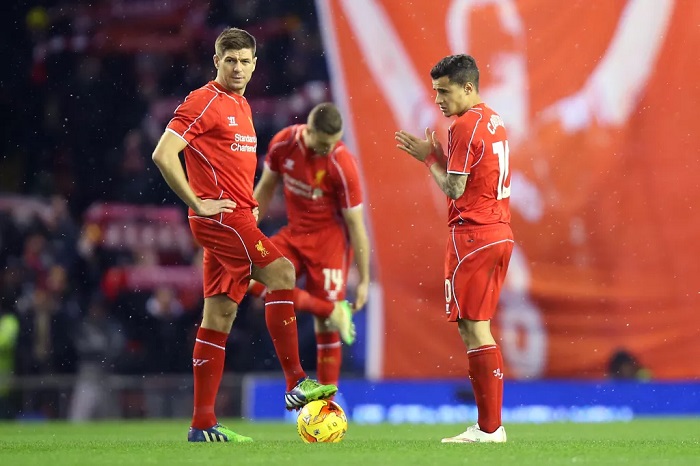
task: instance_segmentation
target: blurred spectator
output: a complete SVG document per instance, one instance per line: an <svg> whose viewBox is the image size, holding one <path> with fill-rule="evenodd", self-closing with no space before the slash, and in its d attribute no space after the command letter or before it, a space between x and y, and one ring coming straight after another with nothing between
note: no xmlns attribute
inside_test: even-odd
<svg viewBox="0 0 700 466"><path fill-rule="evenodd" d="M145 203L150 204L161 204L165 202L169 204L174 204L175 200L171 194L171 190L154 175L154 167L151 161L151 153L154 146L145 136L141 129L136 128L129 130L125 136L120 149L113 152L109 158L111 164L115 164L108 169L114 175L109 188L106 192L109 198L121 202L139 204Z"/></svg>
<svg viewBox="0 0 700 466"><path fill-rule="evenodd" d="M18 319L14 313L6 311L0 304L0 419L5 419L12 418L15 410L12 406L11 399L11 380L15 372L15 356L16 346L20 328Z"/></svg>
<svg viewBox="0 0 700 466"><path fill-rule="evenodd" d="M159 376L181 373L188 373L191 369L191 350L195 338L193 312L187 312L177 297L173 288L162 286L156 289L146 303L147 318L143 324L148 331L145 343L147 357L147 371L155 376L146 381L146 395L145 404L149 416L160 417L170 417L184 414L178 405L184 404L183 397L187 397L190 393L184 391L177 385L162 383Z"/></svg>
<svg viewBox="0 0 700 466"><path fill-rule="evenodd" d="M113 373L124 348L125 340L120 324L109 313L108 305L102 296L96 294L89 304L87 314L76 329L75 343L78 363L78 375L71 402L69 413L69 419L73 421L82 421L110 416L115 414L116 403L109 384L108 376Z"/></svg>
<svg viewBox="0 0 700 466"><path fill-rule="evenodd" d="M146 303L146 311L147 315L144 325L148 332L145 343L147 349L149 373L169 373L188 372L191 367L191 348L194 342L191 332L194 326L193 312L186 312L173 289L169 287L163 286L157 288Z"/></svg>
<svg viewBox="0 0 700 466"><path fill-rule="evenodd" d="M15 257L10 257L5 263L4 269L0 271L0 308L11 309L15 309L18 300L22 294L27 282L25 275L25 271L19 259Z"/></svg>
<svg viewBox="0 0 700 466"><path fill-rule="evenodd" d="M50 196L47 214L43 220L45 231L47 246L52 257L53 262L58 263L70 270L75 266L78 257L76 249L76 243L78 236L78 229L69 211L68 203L65 198L58 196Z"/></svg>
<svg viewBox="0 0 700 466"><path fill-rule="evenodd" d="M79 304L69 291L66 269L56 264L47 271L45 283L35 287L26 295L21 298L18 304L23 331L20 343L22 347L19 358L24 374L52 374L71 373L75 371L76 356L73 338L73 332L81 313Z"/></svg>
<svg viewBox="0 0 700 466"><path fill-rule="evenodd" d="M648 380L652 377L650 371L642 366L634 355L625 349L620 349L611 356L608 365L608 376L613 379L626 380Z"/></svg>
<svg viewBox="0 0 700 466"><path fill-rule="evenodd" d="M23 264L29 275L34 282L41 283L45 282L47 270L52 263L53 259L48 250L46 236L41 233L33 233L25 239L22 260Z"/></svg>

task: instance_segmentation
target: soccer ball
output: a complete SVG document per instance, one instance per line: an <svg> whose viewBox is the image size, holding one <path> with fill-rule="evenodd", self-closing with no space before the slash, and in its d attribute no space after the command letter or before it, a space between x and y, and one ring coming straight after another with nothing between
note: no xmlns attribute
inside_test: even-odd
<svg viewBox="0 0 700 466"><path fill-rule="evenodd" d="M342 408L335 402L328 400L317 400L309 403L302 408L297 418L297 430L300 436L305 443L316 443L321 442L336 443L341 441L347 432L348 425L346 416Z"/></svg>

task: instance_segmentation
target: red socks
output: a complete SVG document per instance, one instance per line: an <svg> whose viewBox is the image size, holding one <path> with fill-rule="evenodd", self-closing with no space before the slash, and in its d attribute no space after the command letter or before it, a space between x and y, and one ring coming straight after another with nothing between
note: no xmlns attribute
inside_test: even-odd
<svg viewBox="0 0 700 466"><path fill-rule="evenodd" d="M502 354L499 347L497 347L498 365L497 367L500 369L501 375L499 379L500 380L498 394L498 398L497 403L499 415L499 422L501 422L501 416L503 400L503 391L504 393L503 384L503 378L504 362Z"/></svg>
<svg viewBox="0 0 700 466"><path fill-rule="evenodd" d="M478 411L478 423L481 430L488 433L492 433L502 425L501 417L503 393L503 360L499 347L495 345L487 345L467 351L469 363L469 375L472 385Z"/></svg>
<svg viewBox="0 0 700 466"><path fill-rule="evenodd" d="M339 332L330 332L326 333L316 333L317 349L317 372L319 382L323 384L331 384L338 385L339 376L342 359L342 350Z"/></svg>
<svg viewBox="0 0 700 466"><path fill-rule="evenodd" d="M208 429L217 423L215 412L216 397L224 369L225 349L228 334L200 327L198 331L192 357L194 380L194 409L192 423L192 427L199 429Z"/></svg>
<svg viewBox="0 0 700 466"><path fill-rule="evenodd" d="M300 363L296 318L293 301L293 290L278 290L272 291L268 290L265 296L265 316L267 327L273 342L279 360L284 371L288 392L296 385L300 378L307 377Z"/></svg>
<svg viewBox="0 0 700 466"><path fill-rule="evenodd" d="M334 303L311 295L307 291L295 288L292 301L296 310L310 313L319 318L328 318L334 309ZM265 296L266 290L265 285L254 280L248 290L248 294L258 297Z"/></svg>

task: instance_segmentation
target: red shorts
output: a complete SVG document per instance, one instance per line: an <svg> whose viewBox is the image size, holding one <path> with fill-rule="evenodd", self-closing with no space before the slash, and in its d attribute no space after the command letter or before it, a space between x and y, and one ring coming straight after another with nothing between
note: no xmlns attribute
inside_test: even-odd
<svg viewBox="0 0 700 466"><path fill-rule="evenodd" d="M329 226L310 233L292 233L289 227L284 227L270 239L280 252L284 256L294 264L298 277L306 275L306 290L313 295L331 301L337 301L345 298L347 277L349 265L352 259L352 251L345 228L338 226Z"/></svg>
<svg viewBox="0 0 700 466"><path fill-rule="evenodd" d="M263 268L283 256L266 236L260 231L250 209L236 209L231 213L225 213L211 217L189 216L190 226L194 237L204 249L203 266L204 298L220 294L226 294L239 304L247 291L253 266Z"/></svg>
<svg viewBox="0 0 700 466"><path fill-rule="evenodd" d="M451 229L446 251L445 274L445 294L447 319L452 322L462 319L480 321L491 320L495 313L501 289L505 278L514 244L512 231L508 223L483 226L458 226Z"/></svg>

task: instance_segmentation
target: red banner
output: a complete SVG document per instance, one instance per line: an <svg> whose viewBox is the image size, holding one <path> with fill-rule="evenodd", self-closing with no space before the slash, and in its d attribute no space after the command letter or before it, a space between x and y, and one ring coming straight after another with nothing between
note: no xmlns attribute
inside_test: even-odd
<svg viewBox="0 0 700 466"><path fill-rule="evenodd" d="M698 167L700 87L696 84L700 69L695 50L700 44L700 2L689 0L612 0L600 2L541 0L317 0L320 22L331 66L334 95L347 116L346 138L363 163L378 290L370 317L369 375L377 378L466 376L466 359L456 328L444 321L443 262L447 234L444 198L423 166L395 148L394 132L401 128L421 135L427 125L444 137L450 120L441 116L434 105L429 70L442 56L464 52L475 56L481 69L481 97L505 119L511 147L513 227L517 244L494 328L504 352L509 377L603 377L611 356L621 347L635 354L657 379L700 377L700 243L694 240L700 228Z"/></svg>
<svg viewBox="0 0 700 466"><path fill-rule="evenodd" d="M114 203L93 203L84 214L84 226L92 239L102 247L109 250L141 250L148 249L158 253L176 253L187 257L191 255L195 247L190 231L186 216L182 208L170 206L157 206Z"/></svg>

